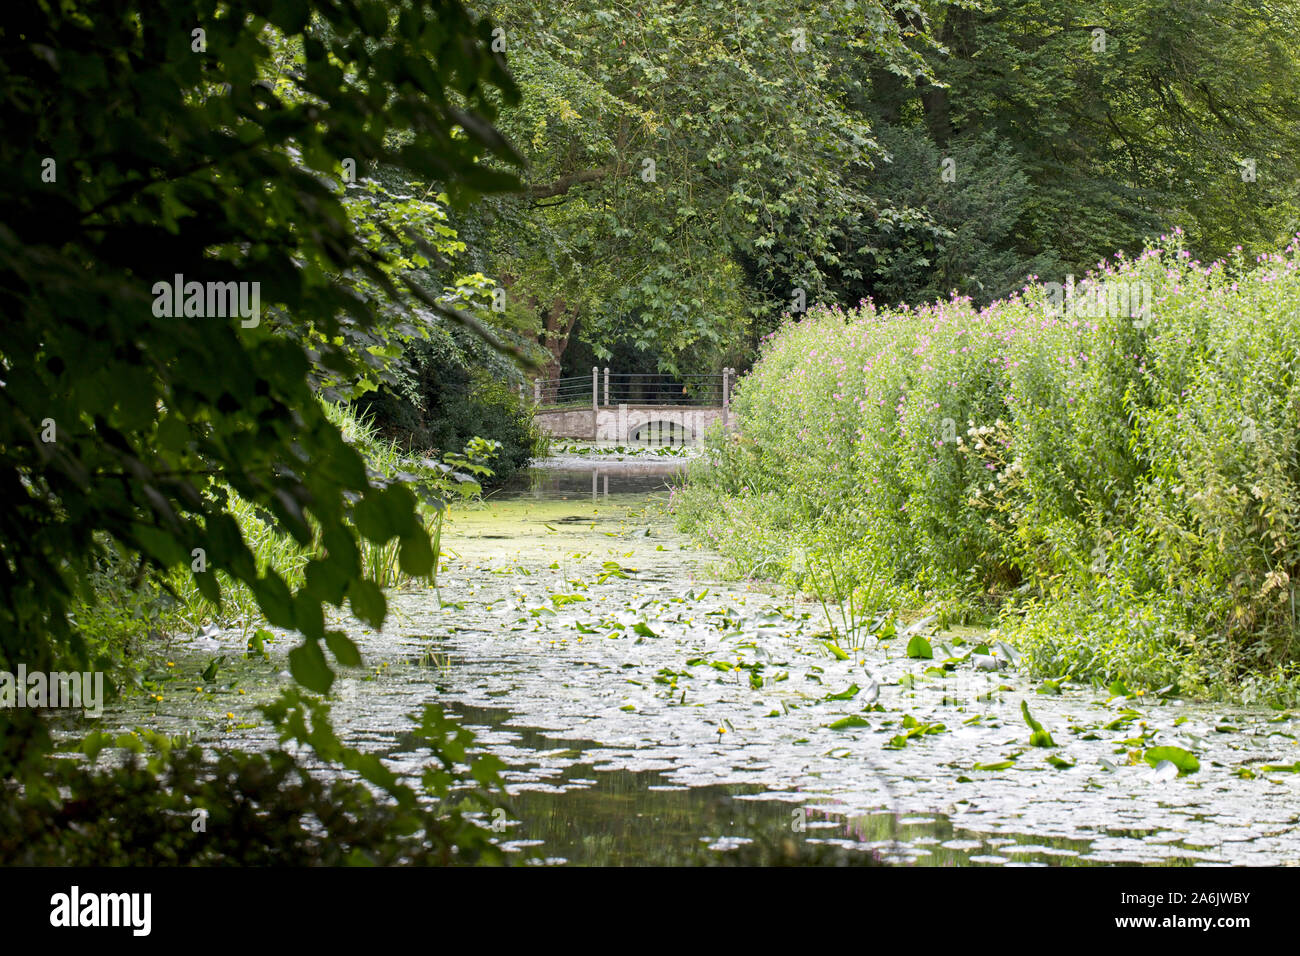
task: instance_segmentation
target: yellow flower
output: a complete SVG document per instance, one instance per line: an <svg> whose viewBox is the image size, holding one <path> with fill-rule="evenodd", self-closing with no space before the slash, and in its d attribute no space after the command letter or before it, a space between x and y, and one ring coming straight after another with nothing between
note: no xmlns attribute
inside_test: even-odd
<svg viewBox="0 0 1300 956"><path fill-rule="evenodd" d="M226 715L227 719L233 719L234 717L233 713L228 711Z"/></svg>

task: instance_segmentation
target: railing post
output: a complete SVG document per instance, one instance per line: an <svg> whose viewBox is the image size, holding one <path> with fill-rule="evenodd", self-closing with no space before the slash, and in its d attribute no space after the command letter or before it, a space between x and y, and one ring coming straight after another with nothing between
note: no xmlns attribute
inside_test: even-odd
<svg viewBox="0 0 1300 956"><path fill-rule="evenodd" d="M536 405L541 405L541 379L534 380L534 401Z"/></svg>
<svg viewBox="0 0 1300 956"><path fill-rule="evenodd" d="M604 370L604 405L608 407L610 404L610 370L608 366Z"/></svg>
<svg viewBox="0 0 1300 956"><path fill-rule="evenodd" d="M593 395L593 412L597 412L599 405L599 368L594 365L592 369Z"/></svg>
<svg viewBox="0 0 1300 956"><path fill-rule="evenodd" d="M722 410L721 417L724 430L730 427L729 415L730 395L730 382L731 376L735 370L728 367L723 369L723 381Z"/></svg>

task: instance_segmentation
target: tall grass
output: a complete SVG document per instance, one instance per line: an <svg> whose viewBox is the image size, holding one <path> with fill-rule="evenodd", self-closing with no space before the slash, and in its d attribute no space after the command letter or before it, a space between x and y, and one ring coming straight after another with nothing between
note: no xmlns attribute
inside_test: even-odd
<svg viewBox="0 0 1300 956"><path fill-rule="evenodd" d="M916 309L820 308L774 333L733 399L740 432L715 438L674 503L681 525L724 552L738 573L780 576L811 586L790 559L794 546L834 554L840 595L886 583L894 600L936 602L949 613L997 612L1037 672L1205 690L1228 687L1249 693L1262 682L1291 675L1299 648L1294 603L1300 556L1300 281L1297 245L1257 261L1195 263L1174 234L1132 261L1119 256L1090 273L1069 298L1035 280L1016 295L978 311L961 298Z"/></svg>
<svg viewBox="0 0 1300 956"><path fill-rule="evenodd" d="M398 539L379 545L357 536L363 572L384 590L420 584L437 588L438 559L445 510L452 497L470 497L480 492L479 483L453 466L468 464L464 456L447 456L448 462L413 462L394 441L383 441L370 421L357 416L348 405L326 404L327 417L339 427L346 441L359 447L375 481L407 480L413 476L424 478L426 495L419 508L436 557L430 574L415 579L400 569ZM308 562L322 553L319 538L305 548L277 528L272 516L259 510L228 488L226 511L234 518L253 553L260 573L273 568L293 590L304 584L304 570ZM217 571L224 601L220 611L200 594L188 569L176 568L167 577L167 586L176 599L171 617L192 629L211 622L253 628L261 618L256 599L249 587ZM478 442L474 448L476 457L484 456L490 443Z"/></svg>

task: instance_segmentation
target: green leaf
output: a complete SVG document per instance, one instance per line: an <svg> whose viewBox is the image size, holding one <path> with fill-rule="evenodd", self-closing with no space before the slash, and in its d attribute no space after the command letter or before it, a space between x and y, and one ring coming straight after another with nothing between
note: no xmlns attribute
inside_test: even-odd
<svg viewBox="0 0 1300 956"><path fill-rule="evenodd" d="M1038 721L1034 719L1030 712L1026 701L1022 700L1021 705L1022 714L1026 722L1032 731L1029 745L1037 747L1057 747L1051 736Z"/></svg>
<svg viewBox="0 0 1300 956"><path fill-rule="evenodd" d="M358 579L353 581L348 590L348 597L354 616L376 628L381 627L386 615L386 600L381 589L373 582L367 579Z"/></svg>
<svg viewBox="0 0 1300 956"><path fill-rule="evenodd" d="M325 639L328 648L340 665L347 667L358 667L362 665L362 657L355 643L343 631L334 630L326 632Z"/></svg>
<svg viewBox="0 0 1300 956"><path fill-rule="evenodd" d="M1178 768L1180 775L1194 773L1200 769L1200 764L1195 755L1185 749L1173 746L1158 746L1147 750L1144 755L1146 762L1154 767L1162 761L1168 761Z"/></svg>
<svg viewBox="0 0 1300 956"><path fill-rule="evenodd" d="M906 653L909 658L924 659L933 659L933 651L930 643L927 639L920 635L915 635L910 640L907 646Z"/></svg>
<svg viewBox="0 0 1300 956"><path fill-rule="evenodd" d="M868 721L856 715L851 715L836 721L828 725L829 729L838 730L860 727L869 727L870 725Z"/></svg>
<svg viewBox="0 0 1300 956"><path fill-rule="evenodd" d="M353 508L353 520L359 533L366 539L375 544L383 544L397 533L397 528L391 521L388 511L381 497L382 492L370 491Z"/></svg>
<svg viewBox="0 0 1300 956"><path fill-rule="evenodd" d="M838 660L849 660L849 655L835 643L823 641L821 644L826 648L828 652Z"/></svg>
<svg viewBox="0 0 1300 956"><path fill-rule="evenodd" d="M429 537L422 530L418 533L401 538L399 557L399 566L403 572L413 577L425 577L433 571L434 555Z"/></svg>
<svg viewBox="0 0 1300 956"><path fill-rule="evenodd" d="M822 697L823 701L839 701L853 699L860 691L859 685L852 684L845 690L836 694L832 694Z"/></svg>
<svg viewBox="0 0 1300 956"><path fill-rule="evenodd" d="M201 674L202 679L206 682L212 682L216 679L220 666L226 658L223 654L222 656L211 659Z"/></svg>
<svg viewBox="0 0 1300 956"><path fill-rule="evenodd" d="M288 655L291 674L301 685L312 691L319 693L328 693L335 678L317 641L309 641L291 650Z"/></svg>

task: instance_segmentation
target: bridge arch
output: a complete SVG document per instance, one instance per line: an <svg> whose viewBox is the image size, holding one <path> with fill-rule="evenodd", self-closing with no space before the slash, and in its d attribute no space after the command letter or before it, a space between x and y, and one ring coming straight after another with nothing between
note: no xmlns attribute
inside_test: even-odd
<svg viewBox="0 0 1300 956"><path fill-rule="evenodd" d="M695 442L697 438L693 423L688 423L686 419L693 416L686 414L676 415L665 414L647 416L647 420L634 427L630 420L628 424L627 442L659 445L675 445Z"/></svg>
<svg viewBox="0 0 1300 956"><path fill-rule="evenodd" d="M727 368L719 376L699 376L680 388L659 388L658 393L648 394L640 376L626 376L634 382L622 389L631 399L633 392L642 400L611 403L611 384L615 385L613 398L619 398L620 376L612 376L607 369L602 388L598 369L593 369L592 377L534 382L535 418L541 428L552 437L627 443L646 440L653 444L681 444L702 442L706 429L718 421L729 428L730 384L735 371Z"/></svg>

